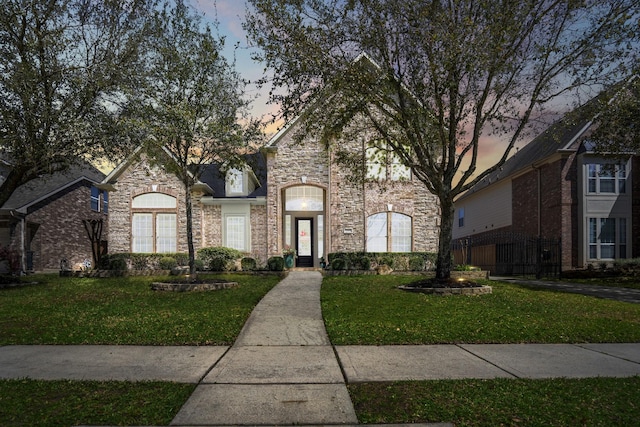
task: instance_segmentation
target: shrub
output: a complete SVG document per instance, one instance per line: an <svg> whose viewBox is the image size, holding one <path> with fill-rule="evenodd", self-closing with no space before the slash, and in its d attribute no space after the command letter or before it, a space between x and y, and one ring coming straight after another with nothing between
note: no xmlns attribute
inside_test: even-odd
<svg viewBox="0 0 640 427"><path fill-rule="evenodd" d="M280 256L276 256L269 258L267 262L268 270L273 271L283 271L285 263L284 262L284 258Z"/></svg>
<svg viewBox="0 0 640 427"><path fill-rule="evenodd" d="M423 271L425 268L425 260L422 256L418 255L411 255L409 258L409 270L414 271Z"/></svg>
<svg viewBox="0 0 640 427"><path fill-rule="evenodd" d="M167 256L166 256L159 259L158 264L159 269L164 270L170 270L178 266L178 263L175 258Z"/></svg>
<svg viewBox="0 0 640 427"><path fill-rule="evenodd" d="M392 268L394 267L395 261L393 256L387 255L385 255L381 257L378 262L379 265L386 265Z"/></svg>
<svg viewBox="0 0 640 427"><path fill-rule="evenodd" d="M357 260L357 265L359 269L364 270L370 270L371 266L371 261L369 257L365 256L360 256Z"/></svg>
<svg viewBox="0 0 640 427"><path fill-rule="evenodd" d="M243 271L249 271L256 270L257 264L255 259L250 257L243 257L241 261L241 267Z"/></svg>
<svg viewBox="0 0 640 427"><path fill-rule="evenodd" d="M211 269L212 261L215 258L219 258L225 261L225 267L221 270L213 270L216 271L223 271L226 267L226 263L240 259L242 257L242 253L235 249L224 247L210 247L206 248L198 249L197 254L198 258L202 260L204 265L208 265ZM217 264L221 261L216 261Z"/></svg>
<svg viewBox="0 0 640 427"><path fill-rule="evenodd" d="M215 257L210 259L209 266L209 270L219 272L223 271L227 271L228 261L221 257Z"/></svg>
<svg viewBox="0 0 640 427"><path fill-rule="evenodd" d="M202 271L205 269L205 265L203 261L200 259L195 259L195 264L196 270L201 271ZM187 263L188 265L188 262Z"/></svg>
<svg viewBox="0 0 640 427"><path fill-rule="evenodd" d="M109 269L111 270L124 271L128 269L127 261L122 257L118 257L112 256L110 257L109 258Z"/></svg>
<svg viewBox="0 0 640 427"><path fill-rule="evenodd" d="M189 264L189 257L188 253L175 253L177 254L172 254L176 261L178 266L188 266Z"/></svg>
<svg viewBox="0 0 640 427"><path fill-rule="evenodd" d="M335 258L330 264L332 269L335 270L345 270L347 265L346 260L343 258Z"/></svg>

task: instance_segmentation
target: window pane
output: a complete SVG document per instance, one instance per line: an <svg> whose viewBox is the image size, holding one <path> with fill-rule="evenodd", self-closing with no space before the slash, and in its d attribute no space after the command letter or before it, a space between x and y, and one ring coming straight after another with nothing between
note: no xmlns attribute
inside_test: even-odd
<svg viewBox="0 0 640 427"><path fill-rule="evenodd" d="M92 186L91 189L91 210L98 212L100 211L100 190L96 187Z"/></svg>
<svg viewBox="0 0 640 427"><path fill-rule="evenodd" d="M228 188L230 193L243 193L243 172L237 169L231 169L227 174L227 178Z"/></svg>
<svg viewBox="0 0 640 427"><path fill-rule="evenodd" d="M147 193L133 198L132 205L133 208L176 208L176 198L165 194L159 193Z"/></svg>
<svg viewBox="0 0 640 427"><path fill-rule="evenodd" d="M132 252L137 253L153 253L153 233L152 214L133 214L132 223Z"/></svg>
<svg viewBox="0 0 640 427"><path fill-rule="evenodd" d="M245 230L246 222L244 216L227 216L226 221L226 239L225 246L231 248L243 251L247 250L245 242Z"/></svg>
<svg viewBox="0 0 640 427"><path fill-rule="evenodd" d="M391 216L392 249L391 247L392 252L411 252L411 217L403 214L393 213Z"/></svg>
<svg viewBox="0 0 640 427"><path fill-rule="evenodd" d="M290 246L291 246L291 215L285 215L284 244Z"/></svg>
<svg viewBox="0 0 640 427"><path fill-rule="evenodd" d="M318 215L317 219L318 225L317 224L318 232L317 238L318 244L318 257L323 257L324 253L324 216L322 215Z"/></svg>
<svg viewBox="0 0 640 427"><path fill-rule="evenodd" d="M609 218L602 218L600 225L600 257L603 259L615 259L615 219Z"/></svg>
<svg viewBox="0 0 640 427"><path fill-rule="evenodd" d="M176 214L157 214L156 219L156 252L161 253L176 252Z"/></svg>
<svg viewBox="0 0 640 427"><path fill-rule="evenodd" d="M297 186L286 189L285 194L285 210L290 211L324 211L324 193L322 189L314 186Z"/></svg>
<svg viewBox="0 0 640 427"><path fill-rule="evenodd" d="M367 252L387 252L387 213L379 213L368 217L367 220L367 241L366 248Z"/></svg>
<svg viewBox="0 0 640 427"><path fill-rule="evenodd" d="M593 244L597 243L597 219L595 218L589 218L589 243Z"/></svg>
<svg viewBox="0 0 640 427"><path fill-rule="evenodd" d="M378 180L378 181L386 179L386 151L375 147L370 147L366 149L366 179L373 180Z"/></svg>
<svg viewBox="0 0 640 427"><path fill-rule="evenodd" d="M109 194L107 191L103 191L102 193L103 199L103 213L106 214L108 213L108 204Z"/></svg>

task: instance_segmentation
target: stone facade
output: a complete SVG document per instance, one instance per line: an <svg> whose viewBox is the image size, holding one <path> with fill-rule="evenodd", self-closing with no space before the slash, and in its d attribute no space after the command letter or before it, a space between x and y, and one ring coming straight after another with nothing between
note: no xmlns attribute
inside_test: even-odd
<svg viewBox="0 0 640 427"><path fill-rule="evenodd" d="M332 155L317 141L309 139L301 144L292 140L293 131L288 131L274 138L266 149L268 178L267 215L267 235L269 256L281 254L285 246L285 190L298 186L312 186L324 190L324 253L316 254L316 258L338 251L366 251L367 231L367 218L375 213L394 212L408 215L412 220L412 251L437 251L439 209L437 199L417 180L376 183L364 182L353 179L351 170L336 162ZM364 150L362 143L352 142L351 150ZM305 212L296 212L291 216L304 216ZM341 141L343 149L347 142Z"/></svg>
<svg viewBox="0 0 640 427"><path fill-rule="evenodd" d="M193 203L194 248L224 246L225 213L236 214L246 212L249 218L250 248L246 255L256 258L261 265L265 265L269 257L283 254L286 233L293 234L294 221L304 218L313 224L313 253L309 264L318 267L320 258L335 251L366 251L367 217L376 213L391 212L401 213L411 218L412 251L437 251L439 209L437 201L417 179L404 182L366 183L354 181L350 170L337 164L318 142L312 140L302 144L293 143L290 135L285 133L274 143L263 149L266 171L264 197L225 197L220 189L221 194L194 194ZM155 192L177 197L177 252L186 252L186 215L183 185L176 177L159 166L150 165L143 154L120 166L103 184L110 187L110 252L131 252L132 198L143 194ZM322 194L321 209L296 211L292 214L285 210L285 192L298 186L313 187ZM285 231L285 220L289 221L289 231ZM223 188L210 183L211 187ZM354 149L362 148L354 144Z"/></svg>

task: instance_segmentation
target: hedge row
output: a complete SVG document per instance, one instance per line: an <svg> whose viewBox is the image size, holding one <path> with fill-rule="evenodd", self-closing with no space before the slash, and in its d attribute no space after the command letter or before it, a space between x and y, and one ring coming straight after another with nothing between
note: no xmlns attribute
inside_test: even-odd
<svg viewBox="0 0 640 427"><path fill-rule="evenodd" d="M123 271L159 270L170 270L179 266L188 266L189 262L188 254L182 253L152 253L148 254L134 253L116 253L103 256L98 269ZM205 248L198 250L195 262L197 270L224 271L242 270L247 271L258 269L258 263L254 258L244 257L241 252L230 248L217 247L213 248Z"/></svg>
<svg viewBox="0 0 640 427"><path fill-rule="evenodd" d="M396 253L341 252L337 252L328 254L328 268L335 270L367 270L374 269L382 265L386 265L397 271L430 271L435 269L437 253L425 252Z"/></svg>

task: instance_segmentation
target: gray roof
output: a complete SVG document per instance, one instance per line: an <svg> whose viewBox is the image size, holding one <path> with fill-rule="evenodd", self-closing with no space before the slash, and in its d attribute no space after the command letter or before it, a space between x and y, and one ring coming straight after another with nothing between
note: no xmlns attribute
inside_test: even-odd
<svg viewBox="0 0 640 427"><path fill-rule="evenodd" d="M96 168L87 162L82 162L72 166L66 171L47 175L43 175L17 188L6 203L2 207L2 209L25 210L31 205L39 201L55 195L60 192L79 182L85 180L95 183L99 183L104 179L105 175ZM4 166L0 171L5 177L8 172L8 169Z"/></svg>
<svg viewBox="0 0 640 427"><path fill-rule="evenodd" d="M594 112L593 108L595 99L565 115L532 140L511 157L496 171L490 174L460 197L463 198L484 188L497 181L513 175L560 152L575 151L579 148L579 144L574 144L585 132L590 127Z"/></svg>

